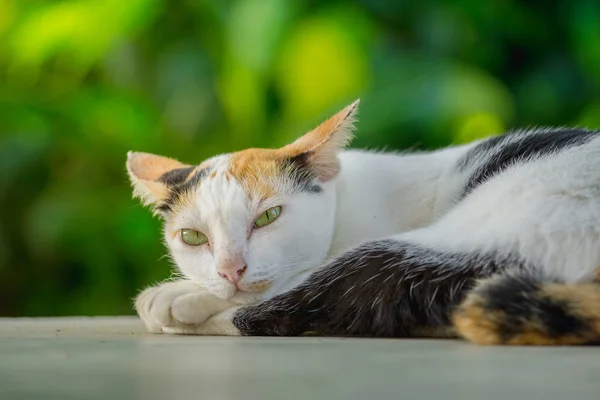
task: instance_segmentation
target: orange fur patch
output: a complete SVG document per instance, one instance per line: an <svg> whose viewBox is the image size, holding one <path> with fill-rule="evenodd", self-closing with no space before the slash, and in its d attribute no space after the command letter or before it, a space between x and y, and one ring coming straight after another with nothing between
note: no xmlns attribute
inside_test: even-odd
<svg viewBox="0 0 600 400"><path fill-rule="evenodd" d="M228 172L239 182L247 193L262 200L273 196L275 192L275 188L273 184L283 172L278 161L279 157L279 150L263 149L249 149L234 153L231 158Z"/></svg>
<svg viewBox="0 0 600 400"><path fill-rule="evenodd" d="M453 314L452 321L460 335L468 340L478 344L493 345L502 343L499 333L499 324L503 319L503 315L489 316L484 308L484 300L476 294L469 294L457 311Z"/></svg>

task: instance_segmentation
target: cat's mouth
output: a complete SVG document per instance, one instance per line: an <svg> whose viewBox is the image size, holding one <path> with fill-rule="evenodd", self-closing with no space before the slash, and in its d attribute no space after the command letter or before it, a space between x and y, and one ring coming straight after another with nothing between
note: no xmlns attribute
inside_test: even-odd
<svg viewBox="0 0 600 400"><path fill-rule="evenodd" d="M246 282L239 283L236 287L237 292L257 293L261 293L267 290L272 286L273 282L269 280L261 280L257 281L245 283Z"/></svg>

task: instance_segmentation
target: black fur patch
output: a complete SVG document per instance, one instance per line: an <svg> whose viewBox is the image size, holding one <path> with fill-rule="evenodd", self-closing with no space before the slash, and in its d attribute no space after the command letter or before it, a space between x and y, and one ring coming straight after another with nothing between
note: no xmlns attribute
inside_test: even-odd
<svg viewBox="0 0 600 400"><path fill-rule="evenodd" d="M188 177L195 167L192 166L188 167L175 169L164 174L157 180L169 186L175 186L180 184L184 182Z"/></svg>
<svg viewBox="0 0 600 400"><path fill-rule="evenodd" d="M480 288L475 289L475 293L482 299L482 308L491 315L502 315L501 324L498 325L496 334L501 338L502 342L506 342L515 336L531 330L537 331L552 339L558 338L570 334L574 335L587 334L590 329L589 323L573 313L576 307L568 302L550 297L543 292L539 280L530 275L523 274L521 275L509 275L498 278Z"/></svg>
<svg viewBox="0 0 600 400"><path fill-rule="evenodd" d="M323 191L322 187L315 183L316 178L310 168L309 161L310 153L303 153L295 157L283 160L283 169L294 183L298 191L309 193L320 193Z"/></svg>
<svg viewBox="0 0 600 400"><path fill-rule="evenodd" d="M463 170L476 166L465 187L463 195L464 197L476 187L514 164L527 162L544 156L587 143L592 139L597 136L599 132L581 129L566 128L551 130L535 131L528 133L517 131L487 139L467 152L458 163L458 167Z"/></svg>
<svg viewBox="0 0 600 400"><path fill-rule="evenodd" d="M158 206L157 210L163 214L170 212L174 203L175 203L177 199L197 186L203 178L207 176L211 169L209 167L201 169L194 173L194 175L188 179L189 175L195 167L189 167L187 168L177 169L164 174L159 180L165 183L169 187L170 191L169 197L164 202Z"/></svg>
<svg viewBox="0 0 600 400"><path fill-rule="evenodd" d="M365 244L341 256L310 276L307 281L297 288L262 303L239 310L234 317L233 324L245 335L268 336L272 335L289 336L299 335L309 332L319 335L330 336L408 337L424 328L435 328L449 326L449 311L464 298L465 292L471 288L476 279L489 276L499 270L499 265L507 265L507 259L501 263L494 256L473 254L452 254L431 250L411 244L388 240L382 240Z"/></svg>

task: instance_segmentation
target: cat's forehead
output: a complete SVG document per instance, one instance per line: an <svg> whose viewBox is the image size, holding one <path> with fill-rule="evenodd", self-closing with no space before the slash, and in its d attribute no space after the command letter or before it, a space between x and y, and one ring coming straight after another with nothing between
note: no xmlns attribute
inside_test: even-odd
<svg viewBox="0 0 600 400"><path fill-rule="evenodd" d="M276 150L268 149L248 149L242 151L224 154L213 157L196 166L177 169L169 172L162 179L166 181L177 180L176 184L171 186L172 194L163 205L166 211L170 211L176 214L180 211L191 208L199 208L215 210L235 204L247 204L250 208L265 201L278 198L296 187L298 183L290 179L290 172L296 168L296 164L290 163L291 157L281 149Z"/></svg>
<svg viewBox="0 0 600 400"><path fill-rule="evenodd" d="M243 180L246 176L259 173L263 176L269 175L269 171L276 174L281 173L281 169L279 163L283 157L280 150L256 148L253 148L220 155L210 158L199 165L209 166L216 174L226 174L239 180Z"/></svg>
<svg viewBox="0 0 600 400"><path fill-rule="evenodd" d="M273 195L276 191L277 184L284 176L284 170L285 166L282 161L284 158L279 150L268 149L249 149L237 152L231 154L228 164L227 171L244 189L251 197L267 198Z"/></svg>
<svg viewBox="0 0 600 400"><path fill-rule="evenodd" d="M202 195L203 192L212 196L219 195L225 195L236 187L244 193L249 199L263 200L276 194L284 175L284 166L281 161L281 156L276 150L264 149L248 149L242 151L216 156L204 162L197 166L185 171L184 184L196 186L188 193Z"/></svg>

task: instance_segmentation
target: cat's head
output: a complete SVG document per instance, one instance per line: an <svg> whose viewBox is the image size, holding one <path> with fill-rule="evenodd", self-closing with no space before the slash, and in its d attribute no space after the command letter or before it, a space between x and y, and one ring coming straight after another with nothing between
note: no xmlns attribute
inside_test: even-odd
<svg viewBox="0 0 600 400"><path fill-rule="evenodd" d="M216 156L196 165L187 165L173 159L145 153L129 152L127 162L127 169L136 195L164 219L164 239L180 271L190 279L203 282L212 293L222 298L242 302L254 301L284 289L287 285L321 264L326 257L332 241L335 219L335 179L339 172L338 152L351 140L354 118L358 104L358 100L288 146L277 149L252 149Z"/></svg>

